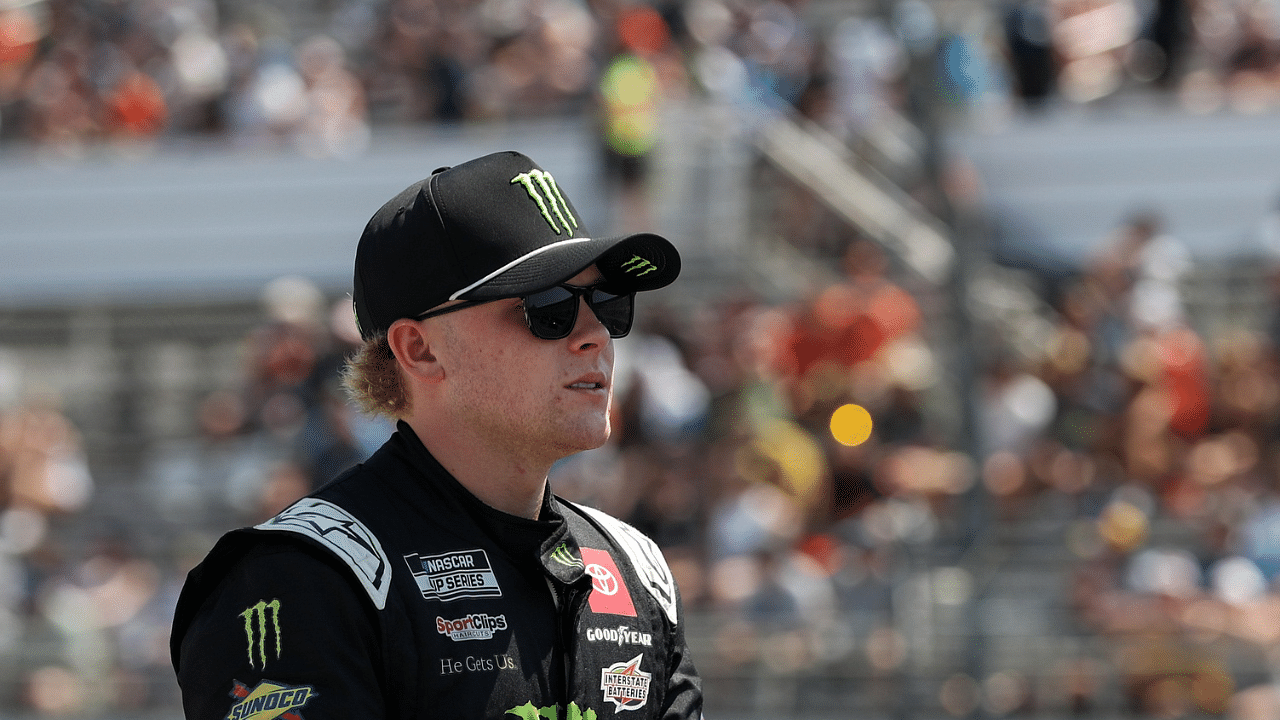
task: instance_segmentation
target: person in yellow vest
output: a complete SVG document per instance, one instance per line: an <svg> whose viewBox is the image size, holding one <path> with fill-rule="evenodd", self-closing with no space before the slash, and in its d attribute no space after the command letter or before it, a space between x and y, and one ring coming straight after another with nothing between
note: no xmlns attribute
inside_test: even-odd
<svg viewBox="0 0 1280 720"><path fill-rule="evenodd" d="M619 217L616 222L623 229L650 226L646 186L652 154L658 139L659 108L663 90L659 72L653 58L666 47L669 37L665 21L650 7L636 7L623 12L617 21L616 34L619 50L604 67L598 84L603 161L607 184L618 194Z"/></svg>

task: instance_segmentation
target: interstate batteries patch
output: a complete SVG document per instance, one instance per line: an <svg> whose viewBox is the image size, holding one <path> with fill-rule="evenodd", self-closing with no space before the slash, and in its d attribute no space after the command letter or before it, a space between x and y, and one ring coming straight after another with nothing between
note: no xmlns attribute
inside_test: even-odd
<svg viewBox="0 0 1280 720"><path fill-rule="evenodd" d="M425 556L414 553L403 556L424 598L428 600L451 601L466 598L502 597L502 592L486 552L480 548Z"/></svg>
<svg viewBox="0 0 1280 720"><path fill-rule="evenodd" d="M615 712L636 710L647 704L652 675L639 668L644 655L638 655L629 661L616 663L601 671L601 687L606 701L613 703L616 707Z"/></svg>

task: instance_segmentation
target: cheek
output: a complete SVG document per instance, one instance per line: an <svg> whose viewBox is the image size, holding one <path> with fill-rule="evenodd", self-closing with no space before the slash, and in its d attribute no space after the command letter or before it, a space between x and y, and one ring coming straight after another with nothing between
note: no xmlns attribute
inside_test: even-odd
<svg viewBox="0 0 1280 720"><path fill-rule="evenodd" d="M515 402L539 394L546 383L548 376L546 363L535 353L505 349L495 351L483 358L483 372L496 392L500 393L499 401Z"/></svg>

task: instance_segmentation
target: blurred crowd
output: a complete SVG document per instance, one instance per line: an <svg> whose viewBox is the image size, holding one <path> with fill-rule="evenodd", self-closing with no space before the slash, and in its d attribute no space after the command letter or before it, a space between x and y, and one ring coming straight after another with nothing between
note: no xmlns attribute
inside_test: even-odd
<svg viewBox="0 0 1280 720"><path fill-rule="evenodd" d="M238 344L233 380L193 399L187 432L171 429L140 440L142 447L117 450L140 458L138 467L124 478L108 459L90 457L80 431L69 420L58 394L25 384L17 359L0 352L0 597L0 714L24 709L52 717L175 710L178 696L169 663L168 634L177 597L187 571L207 552L213 539L227 529L270 517L326 478L364 459L391 434L390 423L359 415L339 389L338 368L360 338L348 300L331 304L309 280L284 276L262 289L262 322ZM95 465L117 475L101 482L90 470ZM188 377L190 390L205 384ZM112 507L113 496L126 504ZM201 375L218 368L200 367Z"/></svg>
<svg viewBox="0 0 1280 720"><path fill-rule="evenodd" d="M789 303L741 292L706 303L645 306L634 335L618 344L614 436L606 447L566 459L552 472L555 491L623 517L655 538L668 556L690 611L712 617L703 665L755 679L719 702L794 711L822 693L788 682L806 676L838 677L875 708L906 713L902 682L947 616L970 631L980 583L962 557L929 558L945 544L981 543L999 527L1049 527L1065 613L1046 618L1045 633L1102 643L1063 643L1042 666L968 668L953 662L929 701L956 715L1118 711L1165 719L1202 713L1252 719L1280 715L1280 694L1271 682L1280 644L1280 272L1266 325L1208 337L1191 321L1182 289L1191 260L1154 211L1126 219L1094 260L1047 293L1032 343L1013 343L995 318L978 318L972 398L969 444L956 442L956 363L936 341L940 300L901 279L892 256L847 229L790 241L829 260L829 274ZM886 109L910 111L910 72L924 61L939 99L961 109L1094 101L1141 86L1197 109L1263 110L1280 104L1280 30L1273 3L1262 0L1039 0L970 7L955 16L917 0L900 1L887 17L826 17L809 2L695 0L685 3L357 0L315 4L301 21L270 4L173 0L43 0L0 4L0 137L74 157L106 139L133 145L207 137L245 148L285 147L321 157L360 153L375 126L503 120L587 112L599 120L602 162L619 191L619 226L650 226L643 194L663 102L698 92L757 107L793 108L851 143ZM79 435L52 398L17 398L16 378L0 357L0 670L0 704L54 715L173 707L175 697L167 653L168 621L184 574L222 529L262 520L374 450L392 428L354 412L340 392L336 371L358 340L347 299L325 297L305 279L282 278L263 290L264 322L244 338L235 378L197 400L191 435L146 444L137 514L156 520L154 547L121 517L84 551L58 546L59 533L92 511L95 484ZM873 420L866 437L833 426L837 409L863 407Z"/></svg>
<svg viewBox="0 0 1280 720"><path fill-rule="evenodd" d="M937 398L954 377L945 349L932 343L935 301L897 281L894 260L872 242L850 235L830 278L791 302L766 301L745 291L704 304L651 305L631 337L618 343L613 437L605 447L565 459L551 473L554 491L621 516L654 537L668 557L703 644L701 661L715 676L751 678L720 703L783 713L803 711L823 696L803 678L841 678L823 691L833 698L858 696L874 710L904 710L906 677L938 662L946 671L926 702L963 717L980 705L989 715L1114 712L1161 718L1206 714L1245 719L1275 717L1277 693L1270 672L1280 657L1280 425L1280 282L1271 304L1272 324L1208 338L1192 327L1181 289L1189 258L1155 211L1127 218L1094 261L1050 294L1034 347L1004 341L994 320L979 318L974 445L959 446ZM265 322L246 336L236 381L199 399L197 436L153 443L142 480L147 508L171 535L167 549L139 547L137 529L103 534L82 558L58 556L41 524L82 513L93 488L72 428L50 407L31 406L0 423L0 471L9 500L0 527L12 581L4 584L12 634L5 646L9 656L35 658L8 700L44 712L170 707L174 699L165 643L172 603L184 573L222 529L260 521L373 451L392 427L356 413L338 391L337 368L358 341L348 300L325 298L306 280L282 277L263 291ZM1045 618L1000 618L997 623L1037 627L1052 646L1042 666L989 666L979 675L936 648L930 633L973 634L981 568L951 551L1006 528L1041 527L1034 563L1060 579L1058 597L1040 598ZM850 404L866 409L873 422L865 433L841 431L832 418Z"/></svg>
<svg viewBox="0 0 1280 720"><path fill-rule="evenodd" d="M908 67L922 64L936 101L967 108L1034 106L1059 100L1088 103L1134 88L1154 89L1197 111L1269 109L1280 103L1280 18L1270 0L1011 0L1001 3L896 2L881 16L856 16L837 5L806 0L668 0L651 5L617 0L349 0L282 4L204 0L35 0L0 4L0 139L32 142L57 154L78 154L104 139L135 148L155 141L212 137L251 147L288 146L316 156L357 154L370 143L371 127L595 114L608 152L618 154L623 177L636 174L625 159L641 156L651 145L658 101L702 93L798 108L846 135L871 122L882 108L909 105Z"/></svg>
<svg viewBox="0 0 1280 720"><path fill-rule="evenodd" d="M927 293L907 292L878 245L849 237L833 281L815 282L809 294L781 305L742 295L686 312L651 310L639 336L620 346L617 435L607 448L568 459L552 477L557 492L610 510L653 535L668 554L689 607L716 611L711 665L745 672L757 681L740 689L751 707L801 711L818 687L770 684L769 678L842 677L882 710L903 710L904 687L888 681L911 669L922 672L941 635L981 633L984 624L1030 628L1057 639L1034 666L1010 658L971 677L961 654L948 657L952 671L931 700L961 718L981 704L987 714L1119 712L1165 718L1206 715L1267 719L1280 712L1274 674L1280 653L1280 282L1272 286L1266 323L1206 335L1194 326L1183 291L1192 260L1154 209L1125 219L1091 262L1047 294L1033 343L1015 343L996 318L976 319L972 394L974 429L968 447L949 430L937 396L942 384L965 382L929 324L946 322ZM978 576L993 569L946 553L969 544L1012 555L1061 578L1021 616L979 620L954 608L973 607L985 618ZM875 425L866 439L838 428L838 410L852 405L867 409ZM1030 528L1031 549L999 545L1000 528Z"/></svg>

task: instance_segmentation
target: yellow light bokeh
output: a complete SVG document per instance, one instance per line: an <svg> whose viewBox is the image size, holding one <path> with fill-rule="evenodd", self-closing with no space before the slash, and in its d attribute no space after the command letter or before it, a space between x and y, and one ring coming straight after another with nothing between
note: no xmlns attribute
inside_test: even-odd
<svg viewBox="0 0 1280 720"><path fill-rule="evenodd" d="M869 438L871 434L873 423L870 413L864 408L855 404L845 404L835 410L831 418L830 427L833 438L842 444L848 446L856 446L861 444Z"/></svg>

